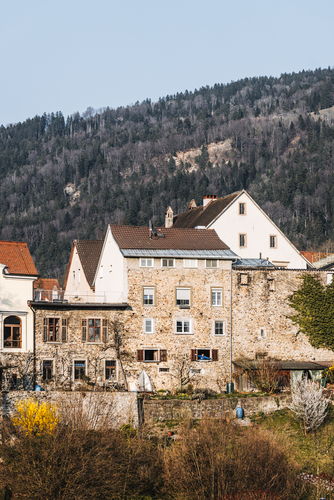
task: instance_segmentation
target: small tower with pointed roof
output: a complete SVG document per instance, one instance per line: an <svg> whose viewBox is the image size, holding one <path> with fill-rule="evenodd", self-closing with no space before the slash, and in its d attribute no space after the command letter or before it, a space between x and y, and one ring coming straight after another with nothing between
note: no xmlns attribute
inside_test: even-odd
<svg viewBox="0 0 334 500"><path fill-rule="evenodd" d="M165 214L165 226L166 228L170 228L173 224L173 217L174 213L171 207L172 206L169 206L166 211Z"/></svg>

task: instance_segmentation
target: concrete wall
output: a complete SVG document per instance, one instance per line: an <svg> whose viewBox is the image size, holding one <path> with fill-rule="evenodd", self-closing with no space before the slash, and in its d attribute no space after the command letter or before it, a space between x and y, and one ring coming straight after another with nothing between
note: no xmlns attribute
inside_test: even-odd
<svg viewBox="0 0 334 500"><path fill-rule="evenodd" d="M69 270L67 283L66 286L65 299L76 302L78 301L87 302L95 302L95 294L89 285L86 278L83 268L82 264L79 257L76 245L74 245L72 256L71 265Z"/></svg>
<svg viewBox="0 0 334 500"><path fill-rule="evenodd" d="M10 392L2 392L2 415L12 415L15 405L19 400L24 401L30 398L40 403L47 402L57 407L57 410L68 422L80 420L92 428L98 428L100 425L118 429L121 425L131 423L133 426L138 427L138 419L137 396L135 393L86 392L65 392L47 391L43 392L21 391L14 391Z"/></svg>

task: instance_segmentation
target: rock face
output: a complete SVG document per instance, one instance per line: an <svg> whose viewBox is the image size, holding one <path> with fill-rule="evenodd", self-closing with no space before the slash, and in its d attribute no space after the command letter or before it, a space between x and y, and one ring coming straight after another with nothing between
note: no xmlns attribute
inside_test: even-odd
<svg viewBox="0 0 334 500"><path fill-rule="evenodd" d="M83 383L76 380L76 362L84 362L84 374L94 383L102 386L112 371L111 382L118 381L122 384L127 383L129 390L137 390L137 380L143 369L147 374L154 389L174 389L189 381L196 387L205 387L220 391L226 390L226 383L230 381L230 334L231 330L230 313L230 264L220 261L218 269L205 267L205 260L199 260L197 268L184 268L182 259L176 260L174 268L161 268L160 259L156 259L153 268L139 268L138 259L128 259L127 263L128 307L123 308L106 304L49 304L47 308L42 303L36 309L35 316L36 338L35 342L37 382L45 385L45 361L51 361L52 381L47 384L55 389L61 385L72 385ZM288 305L287 297L300 286L302 271L295 270L243 269L233 270L232 311L233 360L243 355L254 359L259 352L284 360L323 361L332 359L332 351L312 348L304 334L296 335L297 329L288 318L291 311ZM49 318L59 318L62 330L57 342L44 339L45 322ZM88 328L88 319L100 319L101 331L100 341L89 341L87 332L83 335L84 328ZM189 307L176 305L178 290L187 291L190 301ZM327 273L323 271L307 271L326 283ZM122 327L117 339L112 325L116 319ZM152 293L152 304L144 304L145 293ZM214 301L212 293L221 292L221 300ZM204 353L204 360L198 360L198 354ZM215 322L219 324L218 335L215 329ZM108 362L116 365L108 370ZM149 329L145 320L149 320Z"/></svg>

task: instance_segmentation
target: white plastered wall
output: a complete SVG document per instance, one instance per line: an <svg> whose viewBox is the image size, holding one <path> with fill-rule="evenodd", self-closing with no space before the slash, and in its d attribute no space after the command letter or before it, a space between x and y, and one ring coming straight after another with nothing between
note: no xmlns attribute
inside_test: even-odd
<svg viewBox="0 0 334 500"><path fill-rule="evenodd" d="M18 276L6 275L3 273L4 265L0 264L0 352L25 352L33 350L34 324L34 319L33 312L28 305L28 301L33 299L33 282L36 278L24 276ZM21 321L22 341L22 348L3 348L4 342L4 320L9 316L14 316L19 317Z"/></svg>
<svg viewBox="0 0 334 500"><path fill-rule="evenodd" d="M83 269L76 246L73 252L70 268L66 285L65 295L65 299L69 300L70 302L74 301L95 302L95 296L94 292L89 285L85 275Z"/></svg>
<svg viewBox="0 0 334 500"><path fill-rule="evenodd" d="M306 262L300 254L274 224L244 191L208 228L215 229L219 237L238 255L242 258L258 258L261 252L263 260L267 258L275 265L295 269L306 269ZM246 234L246 247L240 247L239 241L240 234ZM239 203L245 203L245 215L239 215ZM270 236L276 236L276 248L270 248Z"/></svg>
<svg viewBox="0 0 334 500"><path fill-rule="evenodd" d="M127 280L126 263L115 240L114 239L110 227L108 227L95 279L95 284L96 302L120 303L127 301ZM103 297L103 300L98 300L98 297Z"/></svg>

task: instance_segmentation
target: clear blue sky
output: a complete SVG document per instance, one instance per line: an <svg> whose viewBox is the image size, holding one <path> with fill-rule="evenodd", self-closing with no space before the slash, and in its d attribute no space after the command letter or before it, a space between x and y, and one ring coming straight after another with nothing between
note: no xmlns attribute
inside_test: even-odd
<svg viewBox="0 0 334 500"><path fill-rule="evenodd" d="M150 97L154 102L161 96L217 83L225 83L249 76L278 76L282 73L322 67L334 66L334 0L283 0L277 1L265 0L117 0L0 0L1 77L0 82L0 124L15 123L45 112L62 111L65 116L77 111L84 112L89 105L95 108L124 106Z"/></svg>

